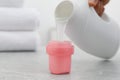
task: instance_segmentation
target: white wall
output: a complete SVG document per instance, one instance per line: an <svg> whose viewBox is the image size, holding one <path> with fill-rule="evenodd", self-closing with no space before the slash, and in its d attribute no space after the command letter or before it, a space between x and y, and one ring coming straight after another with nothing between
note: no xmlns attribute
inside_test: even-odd
<svg viewBox="0 0 120 80"><path fill-rule="evenodd" d="M62 1L60 0L25 0L24 8L25 7L31 7L36 8L40 11L41 15L40 18L41 16L41 34L46 35L47 35L46 32L47 34L47 29L50 27L55 26L54 15L54 11L55 7L59 1ZM111 0L110 2L106 7L106 12L117 21L118 21L119 24L120 22L120 8L119 10L120 6L120 0ZM46 39L45 35L43 39L45 42L45 37Z"/></svg>
<svg viewBox="0 0 120 80"><path fill-rule="evenodd" d="M110 0L110 2L106 7L106 11L108 14L109 15L113 18L120 24L120 0Z"/></svg>
<svg viewBox="0 0 120 80"><path fill-rule="evenodd" d="M25 2L24 6L27 7L37 8L40 12L41 16L40 15L41 19L41 26L43 27L47 27L54 26L54 11L53 13L56 3L59 3L57 2L61 0L25 0Z"/></svg>

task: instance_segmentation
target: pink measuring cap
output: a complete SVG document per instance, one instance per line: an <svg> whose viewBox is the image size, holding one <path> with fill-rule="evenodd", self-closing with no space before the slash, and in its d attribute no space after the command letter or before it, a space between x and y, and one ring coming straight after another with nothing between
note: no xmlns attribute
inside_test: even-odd
<svg viewBox="0 0 120 80"><path fill-rule="evenodd" d="M46 48L46 50L49 56L49 68L51 73L54 74L65 74L70 73L71 67L71 56L74 52L74 48L72 44L68 41L53 41L49 42Z"/></svg>

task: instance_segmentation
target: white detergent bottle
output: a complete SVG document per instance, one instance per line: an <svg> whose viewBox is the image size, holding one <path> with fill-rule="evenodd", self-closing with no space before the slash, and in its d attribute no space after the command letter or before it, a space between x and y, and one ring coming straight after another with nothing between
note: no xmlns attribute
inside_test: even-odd
<svg viewBox="0 0 120 80"><path fill-rule="evenodd" d="M113 57L115 55L119 48L119 34L120 30L118 24L113 20L105 13L101 16L103 17L99 17L94 9L95 8L89 7L88 0L65 0L61 2L57 5L55 12L56 21L63 20L65 20L67 22L66 25L65 32L68 37L81 49L88 53L97 57L99 57L105 59L109 59Z"/></svg>

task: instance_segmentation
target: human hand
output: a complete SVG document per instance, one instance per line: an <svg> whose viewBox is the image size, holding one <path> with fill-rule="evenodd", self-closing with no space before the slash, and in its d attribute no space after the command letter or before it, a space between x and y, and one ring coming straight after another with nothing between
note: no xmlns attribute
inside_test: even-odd
<svg viewBox="0 0 120 80"><path fill-rule="evenodd" d="M90 7L94 7L95 10L99 16L102 16L103 13L105 8L103 7L111 0L88 0L89 4Z"/></svg>

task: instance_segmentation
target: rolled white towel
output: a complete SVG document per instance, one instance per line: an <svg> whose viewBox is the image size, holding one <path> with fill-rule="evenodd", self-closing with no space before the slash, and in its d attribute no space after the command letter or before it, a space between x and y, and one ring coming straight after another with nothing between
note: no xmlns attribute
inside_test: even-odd
<svg viewBox="0 0 120 80"><path fill-rule="evenodd" d="M30 51L28 50L32 51L30 50L36 50L38 37L36 32L0 32L0 51Z"/></svg>
<svg viewBox="0 0 120 80"><path fill-rule="evenodd" d="M0 0L0 7L22 7L23 5L23 0Z"/></svg>
<svg viewBox="0 0 120 80"><path fill-rule="evenodd" d="M5 31L9 30L7 31L11 30L15 31L13 30L17 31L16 30L20 31L29 30L33 30L37 28L35 27L38 27L40 23L40 16L39 11L35 10L37 9L29 8L18 8L20 9L16 8L0 8L0 30L7 30Z"/></svg>

